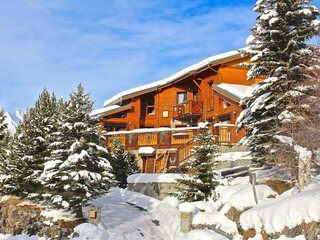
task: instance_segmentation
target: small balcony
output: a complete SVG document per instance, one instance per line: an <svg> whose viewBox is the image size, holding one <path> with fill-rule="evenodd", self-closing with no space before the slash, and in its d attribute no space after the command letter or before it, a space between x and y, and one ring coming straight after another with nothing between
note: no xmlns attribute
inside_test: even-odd
<svg viewBox="0 0 320 240"><path fill-rule="evenodd" d="M203 112L203 102L201 101L190 100L173 106L173 119L178 121L190 123L191 122L197 122L197 121L201 116Z"/></svg>
<svg viewBox="0 0 320 240"><path fill-rule="evenodd" d="M128 131L114 132L110 132L106 134L107 146L108 148L112 148L113 143L114 139L120 141L124 147L132 150L140 148L138 147L150 146L154 147L158 149L162 149L178 147L188 142L193 139L194 134L197 132L197 128L175 128L177 129L169 128L160 128L158 129L150 128L148 129L139 129Z"/></svg>

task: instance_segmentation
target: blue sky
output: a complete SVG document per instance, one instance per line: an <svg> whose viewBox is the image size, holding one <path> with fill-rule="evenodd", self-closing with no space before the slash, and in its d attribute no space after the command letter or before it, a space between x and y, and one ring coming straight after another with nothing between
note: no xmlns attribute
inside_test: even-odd
<svg viewBox="0 0 320 240"><path fill-rule="evenodd" d="M78 83L82 83L86 91L90 93L91 98L95 103L94 108L101 108L105 100L124 90L168 77L182 69L213 55L243 47L253 25L256 14L252 10L255 0L196 0L190 1L182 0L75 0L6 0L1 4L0 13L0 107L7 111L32 107L44 87L58 96L67 99L69 92L75 91ZM320 0L316 0L312 4L319 6Z"/></svg>

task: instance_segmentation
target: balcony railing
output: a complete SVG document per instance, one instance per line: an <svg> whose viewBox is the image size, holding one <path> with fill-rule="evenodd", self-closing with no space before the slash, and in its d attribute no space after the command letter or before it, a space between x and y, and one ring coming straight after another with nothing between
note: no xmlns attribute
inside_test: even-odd
<svg viewBox="0 0 320 240"><path fill-rule="evenodd" d="M163 148L161 149L169 148L178 147L192 140L194 135L197 131L198 127L192 127L188 128L169 128L147 129L140 129L129 131L114 132L110 132L106 135L107 145L108 148L112 148L113 142L115 139L121 142L123 146L129 149L137 149L144 146L151 146L157 148Z"/></svg>
<svg viewBox="0 0 320 240"><path fill-rule="evenodd" d="M182 120L186 119L187 121L192 119L193 120L194 120L202 115L203 111L203 102L201 101L190 100L183 103L178 104L173 107L173 118L178 120Z"/></svg>
<svg viewBox="0 0 320 240"><path fill-rule="evenodd" d="M197 133L199 127L191 127L189 128L174 128L142 129L138 129L130 131L110 132L106 135L107 143L108 148L112 148L113 141L117 140L121 142L123 146L129 149L137 149L144 146L150 146L161 149L170 148L178 148L190 142L194 137ZM239 142L245 133L245 129L237 133L237 125L231 124L224 124L216 123L214 127L215 140L218 145L222 144L226 144L231 145Z"/></svg>

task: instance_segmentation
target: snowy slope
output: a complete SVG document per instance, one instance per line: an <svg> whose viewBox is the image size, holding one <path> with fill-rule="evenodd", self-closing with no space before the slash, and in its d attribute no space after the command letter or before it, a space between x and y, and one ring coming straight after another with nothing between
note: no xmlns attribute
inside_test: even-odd
<svg viewBox="0 0 320 240"><path fill-rule="evenodd" d="M102 207L102 222L97 226L87 223L79 225L74 229L80 236L71 238L73 240L141 240L146 239L163 240L227 240L228 238L211 230L193 230L188 233L180 233L180 212L191 208L194 215L193 224L206 224L213 225L223 232L232 235L234 240L242 239L238 232L236 223L227 218L224 214L231 206L240 210L245 210L240 216L240 224L243 229L254 229L258 232L263 229L269 233L279 232L286 227L291 228L305 222L320 221L320 188L318 183L319 179L302 192L298 193L292 189L279 196L265 185L257 186L258 204L254 202L252 194L252 187L249 183L248 177L240 177L232 181L222 180L222 185L216 189L220 197L215 201L188 203L180 204L175 197L169 197L160 201L144 195L124 189L115 188L112 192L102 197L95 199L91 204ZM32 240L43 239L38 237L0 235L0 239L19 240ZM292 239L299 240L307 239L303 236L289 237L279 236L278 240ZM261 234L257 234L252 240L262 240ZM200 207L206 211L195 210ZM88 213L89 206L83 212ZM271 194L276 197L270 199Z"/></svg>
<svg viewBox="0 0 320 240"><path fill-rule="evenodd" d="M6 112L5 115L6 116L5 123L7 124L10 135L14 135L16 131L16 128L21 121L22 121L24 113L24 111L20 110L16 110L12 112Z"/></svg>

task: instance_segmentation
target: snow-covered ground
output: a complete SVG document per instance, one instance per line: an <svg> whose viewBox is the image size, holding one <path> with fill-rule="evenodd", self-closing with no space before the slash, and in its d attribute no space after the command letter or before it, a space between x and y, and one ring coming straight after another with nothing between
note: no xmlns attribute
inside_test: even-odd
<svg viewBox="0 0 320 240"><path fill-rule="evenodd" d="M87 223L82 224L76 227L74 231L80 235L71 240L109 240L119 240L123 239L138 240L144 239L165 240L227 240L231 234L233 240L240 240L241 236L238 232L236 224L224 215L232 207L243 212L240 216L240 224L243 229L255 229L258 233L262 228L268 233L278 232L287 227L291 228L305 222L320 221L320 187L317 181L300 193L292 189L279 195L266 185L258 185L256 189L259 204L256 204L253 193L248 177L240 177L231 181L222 180L221 185L217 187L217 193L220 197L216 201L187 203L179 203L175 197L168 197L161 201L126 189L114 188L112 192L93 201L92 205L102 207L102 222L97 226ZM212 230L193 230L188 233L180 233L180 211L189 211L193 213L193 224L205 224L215 226L224 236ZM27 239L32 240L43 239L36 236L17 236L1 235L0 239L21 240ZM288 238L280 235L279 240L293 239L298 240L306 239L303 235L293 238ZM250 240L261 240L262 236L258 234ZM84 213L88 213L89 207L84 209Z"/></svg>

